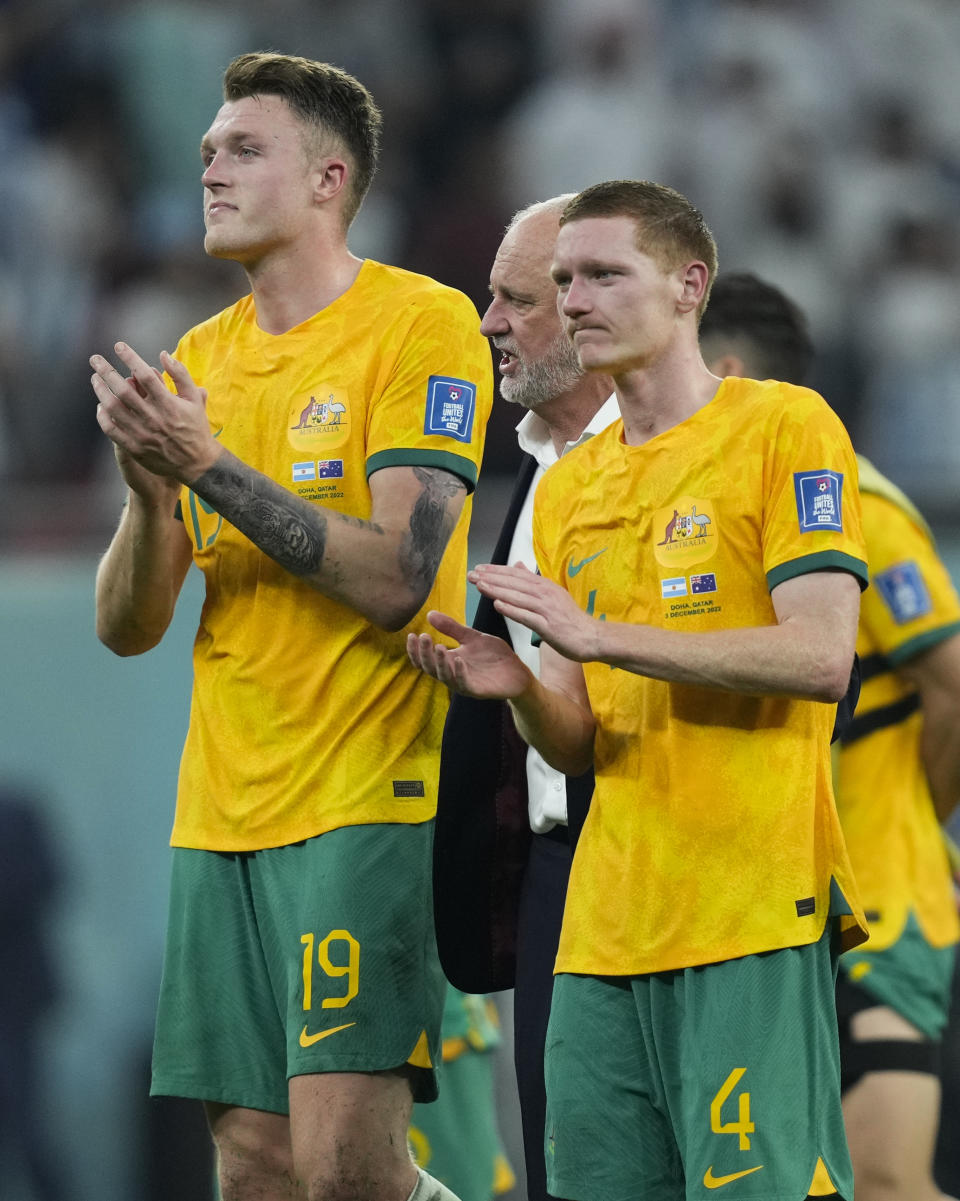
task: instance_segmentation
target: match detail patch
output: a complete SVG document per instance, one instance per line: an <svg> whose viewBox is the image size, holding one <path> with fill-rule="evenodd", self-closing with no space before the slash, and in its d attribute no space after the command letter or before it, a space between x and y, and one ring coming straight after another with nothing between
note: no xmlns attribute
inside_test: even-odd
<svg viewBox="0 0 960 1201"><path fill-rule="evenodd" d="M464 442L471 441L476 398L476 384L452 377L430 376L428 380L424 433L442 435Z"/></svg>
<svg viewBox="0 0 960 1201"><path fill-rule="evenodd" d="M897 624L902 625L932 612L932 602L918 564L912 560L894 565L873 576L873 583L879 590L881 597Z"/></svg>
<svg viewBox="0 0 960 1201"><path fill-rule="evenodd" d="M794 472L795 491L800 533L825 529L842 532L842 496L843 474L831 471Z"/></svg>

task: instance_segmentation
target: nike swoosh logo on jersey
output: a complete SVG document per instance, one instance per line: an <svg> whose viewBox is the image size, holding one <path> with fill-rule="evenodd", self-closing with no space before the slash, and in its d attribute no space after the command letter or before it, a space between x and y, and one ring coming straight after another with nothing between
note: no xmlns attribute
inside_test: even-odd
<svg viewBox="0 0 960 1201"><path fill-rule="evenodd" d="M578 562L571 561L568 567L568 577L575 577L582 569L586 565L604 553L607 548L605 547L594 554L585 558Z"/></svg>
<svg viewBox="0 0 960 1201"><path fill-rule="evenodd" d="M354 1021L346 1024L320 1031L314 1034L308 1034L308 1030L306 1024L300 1034L299 1040L300 1046L306 1048L314 1044L320 1040L338 1032L348 1028L356 1024Z"/></svg>
<svg viewBox="0 0 960 1201"><path fill-rule="evenodd" d="M758 1165L752 1168L719 1177L714 1177L711 1165L707 1170L703 1179L703 1183L706 1188L713 1189L722 1187L736 1180L751 1174L756 1171L762 1169L763 1165Z"/></svg>

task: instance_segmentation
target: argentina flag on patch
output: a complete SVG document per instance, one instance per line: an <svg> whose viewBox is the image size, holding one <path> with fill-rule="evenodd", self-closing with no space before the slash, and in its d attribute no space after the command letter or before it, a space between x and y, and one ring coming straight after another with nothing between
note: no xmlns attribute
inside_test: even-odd
<svg viewBox="0 0 960 1201"><path fill-rule="evenodd" d="M874 575L872 581L897 624L902 625L932 612L932 602L917 562L911 560L894 565L887 569Z"/></svg>
<svg viewBox="0 0 960 1201"><path fill-rule="evenodd" d="M476 384L452 377L430 376L428 380L424 433L444 435L466 443L471 440L476 397Z"/></svg>
<svg viewBox="0 0 960 1201"><path fill-rule="evenodd" d="M843 473L824 470L812 472L794 472L795 491L800 533L824 529L843 531L841 502L843 481Z"/></svg>

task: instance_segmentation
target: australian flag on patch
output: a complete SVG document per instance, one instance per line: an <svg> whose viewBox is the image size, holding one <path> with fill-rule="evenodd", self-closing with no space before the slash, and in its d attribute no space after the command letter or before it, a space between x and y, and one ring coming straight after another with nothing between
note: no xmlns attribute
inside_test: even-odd
<svg viewBox="0 0 960 1201"><path fill-rule="evenodd" d="M476 398L476 384L453 377L430 376L428 380L424 434L436 434L452 437L462 442L471 441Z"/></svg>
<svg viewBox="0 0 960 1201"><path fill-rule="evenodd" d="M322 479L339 478L343 477L343 459L337 459L335 460L323 460L317 461L317 478Z"/></svg>
<svg viewBox="0 0 960 1201"><path fill-rule="evenodd" d="M690 576L690 584L692 594L712 593L717 591L716 575L712 572Z"/></svg>
<svg viewBox="0 0 960 1201"><path fill-rule="evenodd" d="M794 472L795 492L800 533L825 530L843 531L841 502L842 498L843 473L824 470L812 472Z"/></svg>

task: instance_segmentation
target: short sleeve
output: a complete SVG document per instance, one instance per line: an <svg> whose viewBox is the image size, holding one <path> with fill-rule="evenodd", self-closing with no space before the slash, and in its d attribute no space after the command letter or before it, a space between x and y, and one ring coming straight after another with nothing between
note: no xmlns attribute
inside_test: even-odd
<svg viewBox="0 0 960 1201"><path fill-rule="evenodd" d="M939 557L930 536L899 506L882 497L865 495L863 499L865 527L868 538L871 586L861 603L861 621L872 642L894 667L960 630L960 601L949 573Z"/></svg>
<svg viewBox="0 0 960 1201"><path fill-rule="evenodd" d="M439 289L411 300L409 320L402 325L401 343L392 361L391 373L368 412L366 475L390 466L438 466L461 477L471 492L476 484L493 394L492 361L488 343L480 333L477 310L466 296L451 289Z"/></svg>
<svg viewBox="0 0 960 1201"><path fill-rule="evenodd" d="M762 538L764 568L769 589L795 576L821 570L846 570L857 577L863 589L867 586L868 574L863 534L856 457L844 426L822 398L812 391L785 386L777 399L778 419L771 429L772 443L765 466Z"/></svg>

